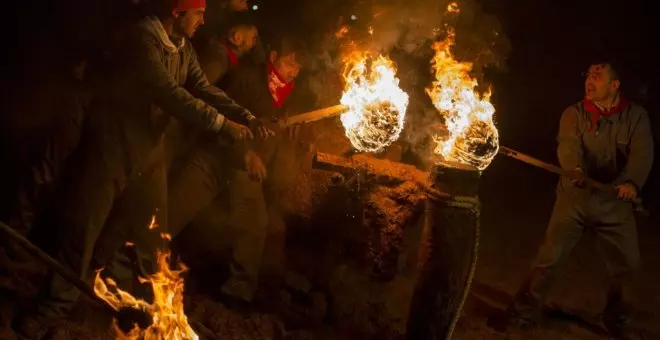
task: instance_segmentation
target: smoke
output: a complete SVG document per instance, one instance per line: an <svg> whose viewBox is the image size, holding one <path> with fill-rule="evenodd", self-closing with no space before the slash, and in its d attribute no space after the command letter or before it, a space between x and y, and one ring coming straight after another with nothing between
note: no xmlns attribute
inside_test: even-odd
<svg viewBox="0 0 660 340"><path fill-rule="evenodd" d="M369 0L361 1L330 11L328 7L319 6L313 11L304 10L318 22L325 22L324 32L314 38L316 59L308 69L310 76L307 80L318 106L334 105L341 94L341 79L335 79L341 74L343 65L342 57L352 50L370 51L387 55L395 62L400 85L410 97L405 128L400 141L420 159L429 159L434 145L432 138L438 130L437 126L443 123L440 115L433 106L424 90L431 85L433 73L430 62L434 53L431 47L432 42L445 39L449 28L455 32L455 42L452 52L457 60L471 62L473 66L473 75L479 82L478 91L486 91L490 85L484 75L487 68L503 69L511 46L497 18L484 12L477 0ZM323 19L310 14L315 12L324 14Z"/></svg>
<svg viewBox="0 0 660 340"><path fill-rule="evenodd" d="M473 63L472 76L479 81L478 91L483 92L489 89L490 85L484 75L487 68L503 69L510 49L510 44L497 18L484 12L480 5L474 0L451 1L447 0L419 0L415 1L395 0L385 5L375 6L372 23L373 35L369 44L371 49L390 54L397 64L402 87L411 97L406 119L406 128L402 137L404 146L416 156L423 164L419 164L426 168L433 157L434 139L443 123L441 116L433 106L425 91L432 81L431 59L434 53L431 46L434 41L444 40L450 30L455 32L455 42L452 52L457 60Z"/></svg>

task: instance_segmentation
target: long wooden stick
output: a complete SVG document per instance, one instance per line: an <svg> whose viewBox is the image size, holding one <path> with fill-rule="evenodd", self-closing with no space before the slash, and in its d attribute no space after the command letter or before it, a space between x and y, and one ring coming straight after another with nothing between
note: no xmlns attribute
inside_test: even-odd
<svg viewBox="0 0 660 340"><path fill-rule="evenodd" d="M348 107L345 105L336 105L329 107L325 108L308 112L295 115L279 121L280 126L287 127L292 125L299 124L308 123L323 119L335 117L347 111Z"/></svg>
<svg viewBox="0 0 660 340"><path fill-rule="evenodd" d="M578 178L574 172L540 160L531 156L527 155L506 147L500 147L499 153L521 161L534 166L559 175L562 176L574 179ZM602 183L585 176L584 179L584 183L588 186L603 192L615 195L617 194L616 188L614 186ZM641 205L641 199L638 198L631 202L637 205Z"/></svg>
<svg viewBox="0 0 660 340"><path fill-rule="evenodd" d="M22 247L29 253L45 265L60 275L69 282L90 298L102 305L105 309L113 314L117 314L117 310L111 306L104 300L96 295L90 286L88 285L70 270L51 257L12 228L0 221L0 230L9 236L14 241Z"/></svg>

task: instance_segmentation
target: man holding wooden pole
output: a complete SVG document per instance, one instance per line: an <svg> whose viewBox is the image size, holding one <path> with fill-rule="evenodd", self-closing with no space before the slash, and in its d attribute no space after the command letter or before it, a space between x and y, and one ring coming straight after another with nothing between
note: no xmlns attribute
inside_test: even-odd
<svg viewBox="0 0 660 340"><path fill-rule="evenodd" d="M272 178L279 176L273 173L291 172L291 163L281 158L286 133L278 133L268 140L260 139L227 147L235 162L230 164L203 146L199 147L184 165L180 174L172 181L169 193L169 207L168 219L171 235L175 236L194 219L199 215L212 215L207 219L215 221L218 214L228 214L228 229L223 234L232 235L233 254L232 265L232 276L220 289L223 296L243 302L251 302L258 284L262 261L262 254L270 226L278 219L273 216L277 213L277 198L269 197L273 187L281 185L282 181ZM301 43L289 37L283 37L270 52L267 65L239 67L228 74L225 81L227 93L247 108L260 113L260 118L271 121L278 119L282 122L276 130L284 130L288 124L282 119L289 103L289 98L295 87L295 80L303 64L305 50ZM219 194L226 190L228 202L218 200ZM218 227L205 225L201 233ZM235 166L244 163L245 168Z"/></svg>
<svg viewBox="0 0 660 340"><path fill-rule="evenodd" d="M648 176L653 162L653 142L648 115L643 108L626 100L619 92L620 84L619 76L610 62L591 64L585 83L586 94L584 100L566 109L561 118L558 136L558 158L563 169L572 171L573 176L562 177L557 188L557 197L544 242L540 248L531 273L509 309L511 321L521 326L532 324L539 314L545 297L559 269L587 227L596 232L601 250L607 261L612 279L602 320L614 336L625 336L628 313L624 299L628 281L640 262L636 227L632 202L636 199ZM586 177L601 183L611 183L615 189L609 192L585 184Z"/></svg>

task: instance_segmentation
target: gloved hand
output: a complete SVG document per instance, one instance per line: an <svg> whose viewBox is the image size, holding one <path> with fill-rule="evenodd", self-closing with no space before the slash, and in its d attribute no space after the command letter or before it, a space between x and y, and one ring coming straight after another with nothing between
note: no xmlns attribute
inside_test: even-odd
<svg viewBox="0 0 660 340"><path fill-rule="evenodd" d="M250 139L250 140L254 138L254 136L248 127L245 126L226 119L223 124L220 130L220 134L228 137L234 141L241 141L246 139Z"/></svg>
<svg viewBox="0 0 660 340"><path fill-rule="evenodd" d="M271 137L275 136L275 132L270 128L267 125L262 119L258 118L254 118L249 121L248 125L253 134L259 136L265 140Z"/></svg>
<svg viewBox="0 0 660 340"><path fill-rule="evenodd" d="M251 180L261 183L266 179L267 175L267 171L260 157L252 150L248 150L245 155L245 159L244 160L246 169L249 176Z"/></svg>

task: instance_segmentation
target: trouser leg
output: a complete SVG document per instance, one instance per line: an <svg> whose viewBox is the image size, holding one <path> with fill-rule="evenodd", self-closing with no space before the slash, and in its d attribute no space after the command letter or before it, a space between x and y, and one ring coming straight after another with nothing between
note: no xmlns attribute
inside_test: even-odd
<svg viewBox="0 0 660 340"><path fill-rule="evenodd" d="M167 233L166 180L166 168L164 163L156 165L150 173L144 173L129 184L117 201L105 226L103 237L97 250L96 256L101 266L107 265L104 270L105 274L116 280L121 288L130 292L140 298L150 298L148 287L138 284L137 276L147 276L157 272L157 251L167 249L167 243L165 237ZM151 226L152 218L155 223Z"/></svg>
<svg viewBox="0 0 660 340"><path fill-rule="evenodd" d="M616 318L623 322L628 318L629 306L626 300L629 293L631 280L640 263L640 257L635 219L630 205L622 202L616 202L613 207L608 207L599 213L600 218L596 230L599 248L607 263L611 279L605 312L612 318Z"/></svg>
<svg viewBox="0 0 660 340"><path fill-rule="evenodd" d="M264 246L266 240L268 219L265 201L261 184L250 180L247 173L243 171L236 171L229 184L229 195L230 225L234 236L233 249L232 276L222 287L223 293L251 302L258 284Z"/></svg>
<svg viewBox="0 0 660 340"><path fill-rule="evenodd" d="M221 155L211 153L205 150L199 150L191 158L176 177L170 184L168 195L168 217L169 229L172 237L176 237L204 208L208 206L219 193L221 189L226 185L227 173L214 157L221 157Z"/></svg>
<svg viewBox="0 0 660 340"><path fill-rule="evenodd" d="M57 256L58 260L85 281L89 279L89 269L95 245L117 194L122 190L125 182L120 176L115 176L106 168L94 166L90 166L82 173L74 188L74 194L64 207L60 208L57 221L68 231L68 236ZM79 295L80 291L62 277L53 273L47 282L47 286L38 302L37 313L51 317L65 316L75 303Z"/></svg>
<svg viewBox="0 0 660 340"><path fill-rule="evenodd" d="M545 237L536 257L532 270L517 294L512 307L518 315L525 319L532 319L536 317L544 300L558 272L580 238L583 232L582 216L576 206L570 203L564 198L559 196L556 201Z"/></svg>
<svg viewBox="0 0 660 340"><path fill-rule="evenodd" d="M64 168L66 163L77 148L81 137L84 114L78 96L71 96L71 102L67 112L67 116L58 122L40 157L27 170L21 177L16 198L16 203L10 214L8 225L26 237L31 230L43 202L47 197L55 182L60 179L60 174ZM19 260L25 260L23 252L10 246L11 251L7 255L16 255Z"/></svg>

